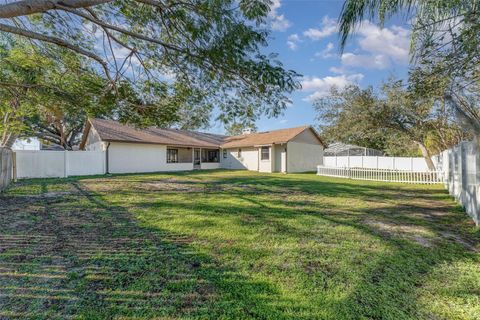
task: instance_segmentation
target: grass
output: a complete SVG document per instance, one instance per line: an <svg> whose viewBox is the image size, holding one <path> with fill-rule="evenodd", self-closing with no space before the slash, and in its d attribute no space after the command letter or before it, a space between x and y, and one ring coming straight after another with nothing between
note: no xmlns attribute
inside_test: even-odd
<svg viewBox="0 0 480 320"><path fill-rule="evenodd" d="M440 186L420 186L347 180L319 177L312 174L261 174L253 172L220 171L182 173L25 180L16 184L0 196L0 318L45 319L391 319L480 319L480 232Z"/></svg>

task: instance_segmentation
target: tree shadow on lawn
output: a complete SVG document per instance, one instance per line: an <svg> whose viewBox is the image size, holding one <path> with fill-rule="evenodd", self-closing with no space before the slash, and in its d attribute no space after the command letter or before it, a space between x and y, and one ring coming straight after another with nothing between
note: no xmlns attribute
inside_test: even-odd
<svg viewBox="0 0 480 320"><path fill-rule="evenodd" d="M272 319L293 318L369 318L376 319L433 318L437 315L420 310L417 292L430 272L440 265L463 261L479 261L478 255L457 243L440 242L428 247L408 238L386 233L375 222L419 225L436 234L445 228L444 223L456 218L465 223L464 213L453 210L454 205L427 210L429 206L395 203L379 208L340 210L333 208L315 208L309 203L273 198L268 201L259 200L253 188L242 191L242 185L253 185L268 190L284 189L280 194L295 190L309 194L314 193L331 196L353 192L355 196L366 200L380 196L385 189L395 199L399 191L396 187L360 186L354 183L314 182L310 180L285 181L280 177L266 178L262 176L249 181L245 178L218 178L216 184L236 185L240 188L223 191L250 203L251 207L198 202L193 209L205 216L238 216L237 225L258 225L269 226L266 230L279 236L293 236L300 240L321 241L316 232L297 228L285 222L307 216L327 227L345 226L375 239L388 249L381 253L357 252L348 246L335 254L347 256L353 276L345 277L345 266L327 265L315 258L316 254L323 255L332 253L302 248L299 254L311 257L300 262L305 274L314 286L309 301L286 299L272 282L256 281L234 269L223 268L211 255L200 253L189 244L195 240L188 234L179 235L159 228L139 225L132 212L138 209L155 209L156 214L161 215L190 206L180 200L158 202L150 191L150 197L130 206L129 210L109 204L100 194L84 190L72 179L73 185L81 195L67 194L61 198L37 199L32 206L39 206L36 225L24 229L23 235L14 235L18 229L13 224L3 236L13 244L30 252L3 256L5 261L13 261L17 272L31 263L35 264L29 272L39 276L57 274L52 267L57 264L65 278L36 281L22 276L13 277L6 302L0 302L0 310L11 310L17 312L30 309L63 316L82 315L87 318L110 318L114 315L147 318L164 316L202 318L268 318ZM445 199L444 191L402 187L401 193L407 192L405 202L424 197L427 201ZM339 288L342 292L315 300L319 295ZM259 248L244 248L240 255L250 256ZM28 235L42 234L42 241L34 242ZM202 193L214 198L215 187ZM462 229L453 226L451 233L461 234ZM54 298L63 296L73 298L67 301ZM35 210L28 201L26 211ZM423 215L411 215L420 210ZM122 193L131 194L124 190L114 190ZM45 291L34 291L35 286ZM476 294L467 288L467 294ZM434 210L444 214L435 215ZM40 305L31 301L42 301Z"/></svg>
<svg viewBox="0 0 480 320"><path fill-rule="evenodd" d="M432 318L440 317L420 301L418 291L422 286L427 276L437 268L463 261L473 265L480 263L478 252L479 239L478 232L465 233L465 229L473 229L467 216L452 202L439 201L445 198L443 190L419 190L412 188L410 196L400 202L364 209L353 208L347 211L330 208L315 208L301 201L296 202L293 207L278 207L290 201L280 199L258 200L258 194L251 194L232 192L233 195L252 204L252 206L210 204L206 201L195 202L195 209L201 217L234 216L230 221L241 226L263 227L264 233L288 237L295 237L301 240L318 240L318 230L310 230L296 227L287 222L307 216L314 219L311 225L327 223L326 228L341 226L349 227L376 240L388 248L383 252L370 254L367 248L359 248L368 252L358 253L346 248L342 254L355 256L349 266L355 278L354 282L345 282L342 276L346 271L335 265L326 266L319 261L302 261L306 272L311 278L312 283L329 282L325 286L325 291L333 288L332 279L344 287L344 292L335 298L326 298L323 305L317 305L318 309L309 314L313 319L323 313L333 318L357 318L380 319ZM156 209L158 213L177 212L183 208L191 208L191 203L182 203L181 198L170 201L163 197L161 202L147 201L136 205L142 209ZM472 286L450 293L450 299L471 299L465 305L474 301L480 288ZM235 249L240 255L247 257L254 256L259 247ZM195 221L195 227L218 228L210 221L203 225ZM456 279L442 279L446 285L453 283ZM312 256L312 252L303 251L306 256ZM342 241L347 239L339 239L339 248ZM275 253L265 251L266 255ZM377 188L377 195L382 192ZM439 292L431 292L433 296ZM326 255L321 251L316 253Z"/></svg>
<svg viewBox="0 0 480 320"><path fill-rule="evenodd" d="M189 236L174 234L161 229L141 226L125 208L110 205L100 195L85 190L73 180L72 185L79 193L46 198L38 197L33 200L23 196L0 195L1 206L22 207L22 216L13 216L4 211L0 214L0 223L2 227L0 246L0 318L59 318L110 319L118 317L147 319L165 317L214 319L223 318L258 318L283 319L285 305L290 308L290 312L303 314L302 307L284 299L270 283L251 279L233 269L224 268L213 258L192 248ZM47 186L41 185L42 192L46 192Z"/></svg>
<svg viewBox="0 0 480 320"><path fill-rule="evenodd" d="M106 176L90 176L72 177L64 179L44 179L22 180L16 185L27 185L31 184L51 187L77 181L90 188L89 183L97 184L101 183L100 187L94 188L94 192L106 192L113 191L117 194L149 194L153 191L171 192L175 193L179 191L206 193L224 192L242 194L287 194L299 193L349 199L353 198L384 201L394 199L400 196L407 202L413 199L417 199L420 191L423 197L433 200L450 199L448 193L437 186L419 185L410 185L390 183L353 180L337 178L321 177L311 173L290 174L286 175L277 173L265 174L241 170L201 170L182 172L147 173L135 174L114 174ZM174 187L169 189L170 185L180 185L179 190Z"/></svg>

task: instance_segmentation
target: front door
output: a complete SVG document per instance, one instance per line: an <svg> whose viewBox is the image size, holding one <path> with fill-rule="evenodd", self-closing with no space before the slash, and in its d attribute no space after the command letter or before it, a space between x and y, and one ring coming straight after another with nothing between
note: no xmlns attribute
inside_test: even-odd
<svg viewBox="0 0 480 320"><path fill-rule="evenodd" d="M201 150L197 148L195 148L194 151L194 169L200 169L201 167L201 161L200 156L201 154Z"/></svg>
<svg viewBox="0 0 480 320"><path fill-rule="evenodd" d="M287 167L286 169L287 163L287 148L285 147L281 152L281 167L280 169L282 173L288 172L287 171Z"/></svg>

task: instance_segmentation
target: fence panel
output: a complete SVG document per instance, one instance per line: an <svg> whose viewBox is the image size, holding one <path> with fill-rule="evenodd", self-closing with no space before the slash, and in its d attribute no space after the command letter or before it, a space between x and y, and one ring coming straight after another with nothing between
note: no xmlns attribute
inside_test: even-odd
<svg viewBox="0 0 480 320"><path fill-rule="evenodd" d="M62 177L66 177L65 166L65 152L59 151L16 151L17 171L17 178L41 178Z"/></svg>
<svg viewBox="0 0 480 320"><path fill-rule="evenodd" d="M92 175L105 173L105 153L101 151L48 151L43 150L39 151L16 151L17 165L17 178L43 178L60 177L60 178L77 175Z"/></svg>
<svg viewBox="0 0 480 320"><path fill-rule="evenodd" d="M317 166L317 175L346 178L361 180L377 181L406 183L423 184L434 184L443 183L443 179L444 177L443 172L437 171L408 171L402 170L382 169L360 168L341 168L335 167Z"/></svg>
<svg viewBox="0 0 480 320"><path fill-rule="evenodd" d="M450 149L442 152L436 159L438 168L443 171L444 175L445 185L451 195L464 207L466 212L470 215L478 226L480 223L480 162L479 149L477 143L473 142L464 142Z"/></svg>
<svg viewBox="0 0 480 320"><path fill-rule="evenodd" d="M70 151L66 152L67 176L91 175L104 174L106 169L106 165L105 162L106 158L104 152L94 151Z"/></svg>
<svg viewBox="0 0 480 320"><path fill-rule="evenodd" d="M424 158L420 157L395 157L373 156L324 156L324 165L328 167L366 168L377 169L403 170L414 171L429 171Z"/></svg>
<svg viewBox="0 0 480 320"><path fill-rule="evenodd" d="M12 179L13 167L13 153L10 149L6 148L0 147L0 192L7 188L10 183Z"/></svg>

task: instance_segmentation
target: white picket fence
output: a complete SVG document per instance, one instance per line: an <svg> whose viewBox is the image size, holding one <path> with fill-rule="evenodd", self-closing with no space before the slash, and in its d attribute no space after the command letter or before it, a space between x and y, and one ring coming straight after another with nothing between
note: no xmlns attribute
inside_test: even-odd
<svg viewBox="0 0 480 320"><path fill-rule="evenodd" d="M398 157L376 156L325 156L324 159L323 165L327 167L363 168L378 169L402 170L415 171L428 171L425 159L422 157Z"/></svg>
<svg viewBox="0 0 480 320"><path fill-rule="evenodd" d="M432 184L443 183L443 172L433 171L410 171L402 170L382 169L360 168L345 168L335 167L317 166L317 175L335 177L347 178L360 180L407 183L416 184Z"/></svg>
<svg viewBox="0 0 480 320"><path fill-rule="evenodd" d="M62 178L70 176L103 174L106 173L105 152L101 151L49 151L42 150L38 151L16 151L16 178L45 178L56 177Z"/></svg>

